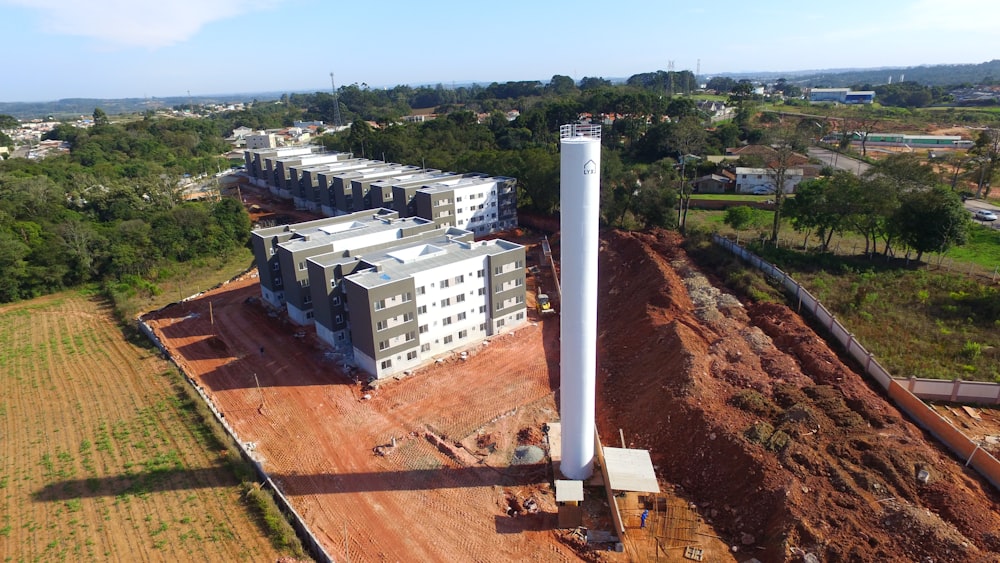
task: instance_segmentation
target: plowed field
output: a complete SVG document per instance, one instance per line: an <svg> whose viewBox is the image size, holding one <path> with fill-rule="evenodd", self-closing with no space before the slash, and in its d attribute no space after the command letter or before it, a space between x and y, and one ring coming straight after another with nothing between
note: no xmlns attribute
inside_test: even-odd
<svg viewBox="0 0 1000 563"><path fill-rule="evenodd" d="M196 430L192 409L165 374L170 365L149 351L129 344L98 299L69 292L0 307L0 553L6 561L273 561L279 556L243 506L232 472L220 466L219 452L208 448L209 441Z"/></svg>

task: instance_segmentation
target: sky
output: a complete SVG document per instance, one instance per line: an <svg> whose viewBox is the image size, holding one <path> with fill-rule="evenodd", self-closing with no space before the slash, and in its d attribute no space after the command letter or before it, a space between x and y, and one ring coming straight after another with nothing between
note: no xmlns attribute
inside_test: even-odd
<svg viewBox="0 0 1000 563"><path fill-rule="evenodd" d="M66 98L119 98L329 90L332 71L338 86L355 83L381 88L398 85L483 83L548 79L554 76L624 78L638 73L673 69L711 74L747 71L789 71L838 68L906 67L927 64L979 63L1000 57L1000 2L993 0L842 0L835 2L720 0L684 3L673 0L511 0L496 3L450 0L382 0L377 2L329 0L0 0L0 50L3 54L0 102L45 101Z"/></svg>

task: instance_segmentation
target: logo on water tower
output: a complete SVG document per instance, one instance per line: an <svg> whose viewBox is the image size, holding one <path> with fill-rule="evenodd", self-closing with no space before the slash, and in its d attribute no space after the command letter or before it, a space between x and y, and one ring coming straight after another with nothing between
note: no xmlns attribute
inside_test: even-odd
<svg viewBox="0 0 1000 563"><path fill-rule="evenodd" d="M593 160L589 160L584 164L583 171L583 175L591 175L597 173L597 166Z"/></svg>

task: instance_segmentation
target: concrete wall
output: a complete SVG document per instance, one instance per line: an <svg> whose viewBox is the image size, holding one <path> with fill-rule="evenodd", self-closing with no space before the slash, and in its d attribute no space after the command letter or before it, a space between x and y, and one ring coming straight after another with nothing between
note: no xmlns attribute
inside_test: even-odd
<svg viewBox="0 0 1000 563"><path fill-rule="evenodd" d="M798 283L779 269L731 241L719 236L714 236L715 243L743 259L767 275L779 281L797 302L798 312L809 312L819 324L826 328L829 337L838 342L889 395L896 405L915 422L933 435L969 466L973 468L1000 490L1000 461L982 449L921 400L943 400L957 402L1000 403L1000 386L990 383L913 379L895 380L878 362L822 304Z"/></svg>

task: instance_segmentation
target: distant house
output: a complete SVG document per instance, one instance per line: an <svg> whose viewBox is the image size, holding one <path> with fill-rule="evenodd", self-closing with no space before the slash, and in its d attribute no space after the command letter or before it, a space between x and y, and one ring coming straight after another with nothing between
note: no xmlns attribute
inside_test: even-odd
<svg viewBox="0 0 1000 563"><path fill-rule="evenodd" d="M729 191L734 185L728 177L717 174L710 174L693 180L692 184L696 193L711 194L720 194Z"/></svg>
<svg viewBox="0 0 1000 563"><path fill-rule="evenodd" d="M749 194L760 193L773 193L776 189L777 180L773 170L765 168L754 168L736 167L735 172L735 193ZM803 170L799 168L790 168L785 171L785 179L782 191L786 193L794 193L797 186L803 179Z"/></svg>
<svg viewBox="0 0 1000 563"><path fill-rule="evenodd" d="M242 126L241 127L235 128L232 133L231 139L238 140L245 140L245 137L253 133L253 129L248 127Z"/></svg>

